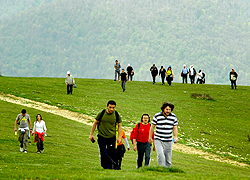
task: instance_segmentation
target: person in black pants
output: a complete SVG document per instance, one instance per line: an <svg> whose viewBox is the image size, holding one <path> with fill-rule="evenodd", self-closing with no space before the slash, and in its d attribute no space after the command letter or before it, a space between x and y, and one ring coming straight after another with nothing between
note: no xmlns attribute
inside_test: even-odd
<svg viewBox="0 0 250 180"><path fill-rule="evenodd" d="M238 75L235 71L233 68L229 75L229 78L231 82L231 88L234 89L235 88L236 90L236 82Z"/></svg>
<svg viewBox="0 0 250 180"><path fill-rule="evenodd" d="M132 76L133 78L134 73L133 69L129 63L127 69L128 81L130 77L131 82L132 80Z"/></svg>
<svg viewBox="0 0 250 180"><path fill-rule="evenodd" d="M155 65L154 63L153 65L150 69L153 80L153 84L155 84L155 77L157 76L158 72L158 70L156 66Z"/></svg>
<svg viewBox="0 0 250 180"><path fill-rule="evenodd" d="M124 93L125 91L125 86L126 82L128 79L127 75L124 71L124 69L122 69L122 72L119 78L119 82L122 81L121 84L123 91Z"/></svg>
<svg viewBox="0 0 250 180"><path fill-rule="evenodd" d="M191 65L189 71L189 77L192 85L193 83L194 85L196 73L195 67L194 69L193 65Z"/></svg>
<svg viewBox="0 0 250 180"><path fill-rule="evenodd" d="M159 71L159 76L161 76L162 80L162 85L165 85L166 69L162 66L161 65L161 69Z"/></svg>
<svg viewBox="0 0 250 180"><path fill-rule="evenodd" d="M182 81L183 79L182 83L184 84L185 82L187 85L187 76L189 72L188 69L187 69L185 64L184 63L183 68L181 71Z"/></svg>

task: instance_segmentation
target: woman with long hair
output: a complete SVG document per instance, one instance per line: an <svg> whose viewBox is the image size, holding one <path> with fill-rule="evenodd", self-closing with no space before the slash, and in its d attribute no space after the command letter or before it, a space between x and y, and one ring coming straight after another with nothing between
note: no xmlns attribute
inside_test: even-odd
<svg viewBox="0 0 250 180"><path fill-rule="evenodd" d="M37 114L36 119L35 123L34 121L33 133L32 131L32 136L33 136L35 132L35 135L34 142L37 142L37 153L41 153L42 152L43 154L44 150L43 142L44 140L44 135L46 134L47 130L45 123L46 122L42 120L42 116L39 114Z"/></svg>

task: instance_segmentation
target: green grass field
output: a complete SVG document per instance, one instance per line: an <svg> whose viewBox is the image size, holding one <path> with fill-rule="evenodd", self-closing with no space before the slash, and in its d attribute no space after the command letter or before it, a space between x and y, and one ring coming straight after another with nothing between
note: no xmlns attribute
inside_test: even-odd
<svg viewBox="0 0 250 180"><path fill-rule="evenodd" d="M126 92L123 94L120 84L111 80L83 79L76 79L77 86L72 95L67 95L63 78L32 78L0 77L0 92L14 95L58 106L62 108L94 116L105 107L108 100L113 98L117 103L117 109L123 120L123 125L132 127L138 122L143 113L149 113L151 117L158 112L163 101L168 101L175 104L174 112L178 118L180 143L192 146L239 161L250 164L249 156L250 144L246 136L250 133L250 120L248 116L249 108L249 93L250 87L240 85L237 90L231 90L229 85L195 85L174 83L171 87L163 86L159 83L154 85L150 82L127 82ZM97 143L92 144L88 139L91 127L80 123L76 122L48 113L25 107L33 122L36 114L41 113L48 127L48 136L45 140L45 154L36 154L36 147L32 140L32 144L28 146L28 154L20 153L17 138L14 134L14 120L23 107L15 104L0 101L1 111L0 119L1 123L0 152L0 178L5 179L128 179L164 179L169 178L174 179L250 179L250 169L231 165L224 163L206 160L195 155L189 155L178 152L173 152L173 164L171 169L164 168L157 166L156 152L152 152L152 159L150 168L135 169L137 154L131 150L126 152L121 171L104 170L100 167ZM209 94L215 101L190 98L191 93Z"/></svg>

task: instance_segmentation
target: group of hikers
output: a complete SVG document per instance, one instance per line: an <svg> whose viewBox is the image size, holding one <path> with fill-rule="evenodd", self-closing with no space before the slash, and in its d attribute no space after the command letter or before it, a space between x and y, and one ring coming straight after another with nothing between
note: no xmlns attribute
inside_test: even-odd
<svg viewBox="0 0 250 180"><path fill-rule="evenodd" d="M15 125L14 132L15 130L15 135L18 135L18 140L20 143L20 152L28 153L27 152L27 145L30 138L30 133L32 136L35 135L34 140L35 143L37 143L37 153L43 153L44 151L43 140L44 142L44 135L47 136L47 129L45 123L45 122L40 114L37 114L36 119L36 120L34 123L33 130L32 127L31 119L29 115L30 114L27 114L25 109L22 109L21 113L17 115L17 117L15 121ZM18 129L17 130L17 125L19 125Z"/></svg>
<svg viewBox="0 0 250 180"><path fill-rule="evenodd" d="M195 82L195 78L197 75L197 84L205 84L205 73L200 70L199 70L198 74L192 64L189 69L187 68L185 64L184 64L182 69L181 71L182 83L186 83L187 85L187 80L188 74L190 79L191 84L194 84ZM168 69L167 67L167 71L162 65L159 71L155 64L153 64L153 65L150 69L153 81L153 84L155 84L156 77L159 75L160 78L161 76L162 81L162 85L165 85L165 77L169 86L171 86L172 82L174 78L174 74L171 65L169 65Z"/></svg>
<svg viewBox="0 0 250 180"><path fill-rule="evenodd" d="M180 75L182 78L182 83L188 83L188 76L191 84L195 84L195 79L197 76L196 84L205 84L205 75L204 71L200 70L197 72L193 65L190 65L190 66L189 70L184 63L182 70L181 68L181 72ZM115 76L114 81L119 80L120 83L121 81L121 86L123 90L124 93L126 89L126 85L125 87L127 81L131 81L133 80L134 72L133 67L129 64L127 65L126 72L123 68L121 73L120 71L121 69L121 66L117 59L116 61L115 59L115 66L114 64L115 72ZM155 64L154 63L150 69L154 85L156 82L156 78L157 76L161 77L162 83L162 85L165 85L165 79L170 87L174 78L174 74L171 65L168 66L167 71L162 65L159 71ZM72 94L73 90L73 87L76 88L76 86L74 78L70 73L70 71L67 71L67 75L65 81L65 83L67 87L67 94ZM238 75L233 68L229 75L229 78L231 82L231 85L232 89L236 88L236 82Z"/></svg>
<svg viewBox="0 0 250 180"><path fill-rule="evenodd" d="M137 168L142 167L144 157L145 155L145 166L150 166L150 160L152 145L154 146L153 149L157 151L157 159L158 165L166 167L171 167L172 151L172 144L179 142L177 137L178 133L177 127L178 123L176 115L172 112L174 109L174 105L168 102L164 102L161 107L161 112L154 114L152 122L150 125L150 116L147 114L143 114L141 118L141 122L136 125L131 132L130 136L133 146L133 150L138 152L137 164ZM121 170L121 165L122 159L126 150L122 142L122 138L124 139L127 146L128 150L130 149L129 144L126 137L121 124L122 122L121 117L117 111L115 110L116 106L116 102L113 100L109 100L107 104L107 108L98 113L96 117L90 132L89 139L93 142L95 142L94 132L97 127L98 132L97 137L98 137L99 153L101 166L105 169L112 169ZM155 127L156 129L155 134L154 131ZM172 133L174 136L173 138Z"/></svg>

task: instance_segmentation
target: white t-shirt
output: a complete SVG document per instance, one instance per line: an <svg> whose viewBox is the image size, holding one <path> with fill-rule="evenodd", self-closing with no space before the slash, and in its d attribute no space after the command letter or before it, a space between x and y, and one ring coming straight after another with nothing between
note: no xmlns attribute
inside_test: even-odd
<svg viewBox="0 0 250 180"><path fill-rule="evenodd" d="M198 74L198 79L202 79L202 72L201 72L199 73Z"/></svg>
<svg viewBox="0 0 250 180"><path fill-rule="evenodd" d="M34 126L32 134L33 132L34 134L37 130L37 132L42 133L44 130L47 131L46 124L45 126L45 121L41 120L40 124L38 121L36 121L34 122Z"/></svg>

